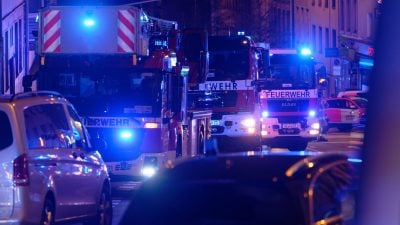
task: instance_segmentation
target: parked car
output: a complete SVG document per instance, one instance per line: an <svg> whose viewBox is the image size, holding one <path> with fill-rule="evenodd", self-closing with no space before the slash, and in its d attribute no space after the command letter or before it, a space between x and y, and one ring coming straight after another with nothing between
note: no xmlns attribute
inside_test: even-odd
<svg viewBox="0 0 400 225"><path fill-rule="evenodd" d="M368 100L366 98L356 97L349 97L357 106L360 112L360 124L364 125L366 124L367 112Z"/></svg>
<svg viewBox="0 0 400 225"><path fill-rule="evenodd" d="M360 124L360 120L363 115L365 115L365 108L361 108L353 99L347 98L327 98L322 100L321 105L321 113L323 118L322 127L322 132L325 133L331 128L336 127L343 132L352 130L353 126L357 124Z"/></svg>
<svg viewBox="0 0 400 225"><path fill-rule="evenodd" d="M343 98L347 97L345 98L356 97L367 98L367 96L368 92L365 90L348 90L346 91L342 91L338 93L337 97L339 98Z"/></svg>
<svg viewBox="0 0 400 225"><path fill-rule="evenodd" d="M2 169L0 176L0 224L31 224L50 225L56 222L81 221L87 224L101 224L110 225L112 218L112 209L110 187L110 182L106 167L100 154L92 147L86 130L73 106L57 92L30 92L7 96L0 96L0 165Z"/></svg>
<svg viewBox="0 0 400 225"><path fill-rule="evenodd" d="M257 224L286 225L349 224L353 221L355 192L358 188L358 172L360 165L360 161L343 154L324 154L305 152L283 152L279 153L253 152L246 152L237 154L222 154L217 156L193 160L180 164L170 170L164 171L146 182L140 187L126 211L119 225L127 225L134 224L138 225L197 224L228 224L232 225Z"/></svg>

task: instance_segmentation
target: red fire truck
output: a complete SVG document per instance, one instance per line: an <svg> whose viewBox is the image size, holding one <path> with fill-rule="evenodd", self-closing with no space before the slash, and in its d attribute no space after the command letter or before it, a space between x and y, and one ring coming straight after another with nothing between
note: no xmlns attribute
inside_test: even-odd
<svg viewBox="0 0 400 225"><path fill-rule="evenodd" d="M146 177L151 176L159 169L173 166L178 161L205 153L206 140L210 137L210 129L211 111L187 110L186 103L188 73L191 68L178 61L176 55L179 33L175 22L158 19L148 16L140 9L130 6L52 6L44 9L40 14L39 45L40 66L38 71L33 77L33 82L39 90L52 90L60 92L70 100L84 118L89 134L104 140L105 146L101 153L108 166L113 185L120 185L119 181L139 181ZM25 83L30 86L29 78Z"/></svg>
<svg viewBox="0 0 400 225"><path fill-rule="evenodd" d="M212 138L215 140L220 151L254 150L260 146L260 135L258 117L259 114L256 102L256 93L252 82L257 79L258 73L258 58L259 54L250 37L246 36L208 36L209 69L208 72L200 76L191 79L191 88L189 91L189 98L188 105L193 108L200 109L212 109Z"/></svg>
<svg viewBox="0 0 400 225"><path fill-rule="evenodd" d="M315 64L310 50L306 49L299 51L292 49L269 49L267 65L263 76L256 82L259 93L261 130L262 142L271 147L278 147L287 148L290 150L304 150L307 146L308 142L317 138L320 132L320 126L318 112L319 100L317 88L317 80L314 68Z"/></svg>

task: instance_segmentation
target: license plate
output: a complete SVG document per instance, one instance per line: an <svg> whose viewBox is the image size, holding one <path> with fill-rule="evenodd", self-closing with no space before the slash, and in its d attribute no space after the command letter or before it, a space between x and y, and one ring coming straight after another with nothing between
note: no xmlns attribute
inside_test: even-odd
<svg viewBox="0 0 400 225"><path fill-rule="evenodd" d="M346 115L345 118L347 120L353 120L354 118L354 116L352 115Z"/></svg>
<svg viewBox="0 0 400 225"><path fill-rule="evenodd" d="M220 121L218 120L211 120L211 125L214 126L219 126L220 125Z"/></svg>
<svg viewBox="0 0 400 225"><path fill-rule="evenodd" d="M282 124L282 128L297 128L297 124L293 123L294 124Z"/></svg>

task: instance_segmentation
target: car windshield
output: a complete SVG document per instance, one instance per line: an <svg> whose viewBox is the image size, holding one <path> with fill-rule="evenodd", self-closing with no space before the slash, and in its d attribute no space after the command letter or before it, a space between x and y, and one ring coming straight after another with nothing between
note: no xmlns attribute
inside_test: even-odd
<svg viewBox="0 0 400 225"><path fill-rule="evenodd" d="M352 98L353 101L361 108L367 108L368 101L367 99L359 98Z"/></svg>
<svg viewBox="0 0 400 225"><path fill-rule="evenodd" d="M102 108L113 114L125 112L137 115L160 115L161 102L159 90L161 86L162 78L160 74L149 72L132 72L124 70L114 71L105 71L99 72L80 73L74 72L64 72L45 77L46 83L40 86L41 89L54 90L59 92L70 99L72 103L78 106L82 115L86 116L95 114L99 116L103 113Z"/></svg>
<svg viewBox="0 0 400 225"><path fill-rule="evenodd" d="M270 55L270 73L267 77L268 85L267 83L267 88L273 88L278 89L287 88L292 89L311 88L315 88L316 84L315 75L314 65L312 61L308 60L304 60L295 55Z"/></svg>

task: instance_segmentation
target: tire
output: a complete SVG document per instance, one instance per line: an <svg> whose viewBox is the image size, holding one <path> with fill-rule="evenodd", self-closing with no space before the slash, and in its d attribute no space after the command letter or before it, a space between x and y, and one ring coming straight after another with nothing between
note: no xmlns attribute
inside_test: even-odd
<svg viewBox="0 0 400 225"><path fill-rule="evenodd" d="M338 125L338 130L341 132L349 132L351 131L353 126L351 125L353 124L344 124L342 125Z"/></svg>
<svg viewBox="0 0 400 225"><path fill-rule="evenodd" d="M84 225L112 225L112 215L113 217L112 208L112 201L110 192L108 187L104 186L100 196L97 212L95 217L90 221L85 222Z"/></svg>
<svg viewBox="0 0 400 225"><path fill-rule="evenodd" d="M55 223L55 204L53 200L49 197L46 197L42 211L40 225L54 225Z"/></svg>
<svg viewBox="0 0 400 225"><path fill-rule="evenodd" d="M292 144L291 143L288 147L289 151L304 151L307 147L308 143L307 141L304 141L300 142L296 142Z"/></svg>

